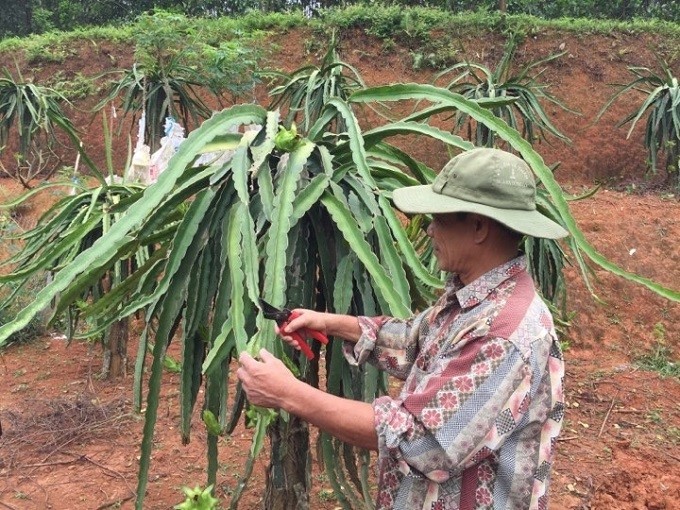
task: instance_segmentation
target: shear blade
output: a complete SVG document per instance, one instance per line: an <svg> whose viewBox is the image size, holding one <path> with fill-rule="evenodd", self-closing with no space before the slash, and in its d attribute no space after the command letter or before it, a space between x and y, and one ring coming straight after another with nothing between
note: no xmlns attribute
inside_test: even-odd
<svg viewBox="0 0 680 510"><path fill-rule="evenodd" d="M279 309L268 303L260 297L260 302L264 317L268 319L276 320L278 322L285 322L289 316L290 312L286 310Z"/></svg>

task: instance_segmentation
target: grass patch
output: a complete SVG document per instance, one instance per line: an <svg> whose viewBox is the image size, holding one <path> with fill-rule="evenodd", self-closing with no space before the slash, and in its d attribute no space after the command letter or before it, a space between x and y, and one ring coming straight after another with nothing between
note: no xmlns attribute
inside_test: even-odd
<svg viewBox="0 0 680 510"><path fill-rule="evenodd" d="M49 84L52 88L61 94L70 101L82 99L94 94L97 94L106 88L108 85L95 77L90 77L78 72L72 79L67 79L62 71L58 71L52 78Z"/></svg>
<svg viewBox="0 0 680 510"><path fill-rule="evenodd" d="M680 379L680 363L676 360L674 360L672 350L667 346L658 342L650 353L645 354L637 359L636 364L639 368L649 371L657 372L663 377L672 377Z"/></svg>
<svg viewBox="0 0 680 510"><path fill-rule="evenodd" d="M642 369L659 373L663 377L669 377L680 378L680 363L675 359L672 351L665 341L665 329L662 323L658 323L654 325L653 331L656 341L652 351L639 357L636 361L636 365Z"/></svg>

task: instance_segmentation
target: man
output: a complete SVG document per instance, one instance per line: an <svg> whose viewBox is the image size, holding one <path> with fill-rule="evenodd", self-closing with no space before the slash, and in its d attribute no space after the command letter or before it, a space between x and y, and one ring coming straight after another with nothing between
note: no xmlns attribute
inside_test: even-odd
<svg viewBox="0 0 680 510"><path fill-rule="evenodd" d="M428 230L440 268L451 273L443 294L432 307L407 320L345 316L304 310L280 333L294 346L298 342L285 335L305 326L345 339L345 355L352 363L370 362L405 381L399 397L382 396L370 404L335 397L297 380L281 361L262 349L260 362L242 353L238 375L252 404L283 409L349 443L378 451L378 509L546 509L553 450L563 419L563 360L550 313L537 293L518 247L524 235L551 238L566 236L568 232L536 210L534 176L526 163L514 155L497 149L477 148L454 157L431 184L394 190L394 204L405 213L432 214Z"/></svg>

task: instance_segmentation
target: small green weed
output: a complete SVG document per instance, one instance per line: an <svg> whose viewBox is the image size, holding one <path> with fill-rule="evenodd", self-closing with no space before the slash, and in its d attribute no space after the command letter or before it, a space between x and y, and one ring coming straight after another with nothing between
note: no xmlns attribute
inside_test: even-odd
<svg viewBox="0 0 680 510"><path fill-rule="evenodd" d="M666 430L666 434L668 439L675 444L680 444L680 429L679 427L671 426Z"/></svg>
<svg viewBox="0 0 680 510"><path fill-rule="evenodd" d="M653 332L656 342L651 352L640 357L636 363L641 369L657 372L663 377L673 377L680 378L680 363L675 359L672 351L665 341L665 329L662 323L657 323L654 327Z"/></svg>
<svg viewBox="0 0 680 510"><path fill-rule="evenodd" d="M53 78L53 88L69 100L82 99L99 92L105 86L96 84L96 80L79 72L72 79L66 79L62 72L57 72Z"/></svg>
<svg viewBox="0 0 680 510"><path fill-rule="evenodd" d="M10 212L4 210L0 210L0 234L5 235L10 234L14 226L14 221Z"/></svg>
<svg viewBox="0 0 680 510"><path fill-rule="evenodd" d="M651 353L642 356L638 359L637 364L639 367L645 370L654 371L665 377L675 377L680 378L680 364L676 361L672 359L672 352L669 347L661 344L657 344Z"/></svg>
<svg viewBox="0 0 680 510"><path fill-rule="evenodd" d="M617 314L612 314L608 316L608 320L610 324L614 325L618 325L621 324L621 320L618 316Z"/></svg>
<svg viewBox="0 0 680 510"><path fill-rule="evenodd" d="M319 494L319 499L324 502L334 501L338 500L334 493L333 489L324 488L319 491L318 496Z"/></svg>
<svg viewBox="0 0 680 510"><path fill-rule="evenodd" d="M662 415L662 411L658 409L655 409L651 411L646 415L647 420L657 425L662 423L663 419Z"/></svg>
<svg viewBox="0 0 680 510"><path fill-rule="evenodd" d="M666 334L665 326L661 323L659 322L655 324L653 328L653 332L654 336L658 342L663 342Z"/></svg>
<svg viewBox="0 0 680 510"><path fill-rule="evenodd" d="M386 53L390 53L395 51L397 47L397 45L393 38L388 38L382 41L382 52Z"/></svg>

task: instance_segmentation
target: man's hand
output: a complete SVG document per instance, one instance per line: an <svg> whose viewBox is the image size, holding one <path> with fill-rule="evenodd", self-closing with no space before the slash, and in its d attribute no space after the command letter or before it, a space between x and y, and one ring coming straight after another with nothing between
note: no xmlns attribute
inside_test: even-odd
<svg viewBox="0 0 680 510"><path fill-rule="evenodd" d="M260 361L253 358L248 354L244 352L240 354L239 359L240 366L236 373L251 404L269 408L285 408L286 398L294 392L294 388L299 382L288 368L277 358L263 348L259 351Z"/></svg>
<svg viewBox="0 0 680 510"><path fill-rule="evenodd" d="M290 319L284 328L276 327L276 333L280 335L283 339L293 347L298 348L298 341L289 335L290 333L304 331L304 327L310 330L315 330L327 336L337 336L352 342L357 342L361 335L361 331L357 317L352 316L321 312L307 309L298 308L293 310Z"/></svg>
<svg viewBox="0 0 680 510"><path fill-rule="evenodd" d="M259 353L260 362L244 352L239 357L240 367L236 373L242 384L250 403L261 407L282 409L323 430L348 443L373 450L377 449L378 441L374 425L375 419L373 408L369 403L342 398L326 393L295 378L282 362L266 350L262 348Z"/></svg>
<svg viewBox="0 0 680 510"><path fill-rule="evenodd" d="M315 330L325 335L327 334L326 313L305 309L296 309L292 311L291 317L288 322L283 328L275 327L275 331L283 340L296 349L300 349L299 340L290 335L299 330L304 332L304 328L311 330Z"/></svg>

